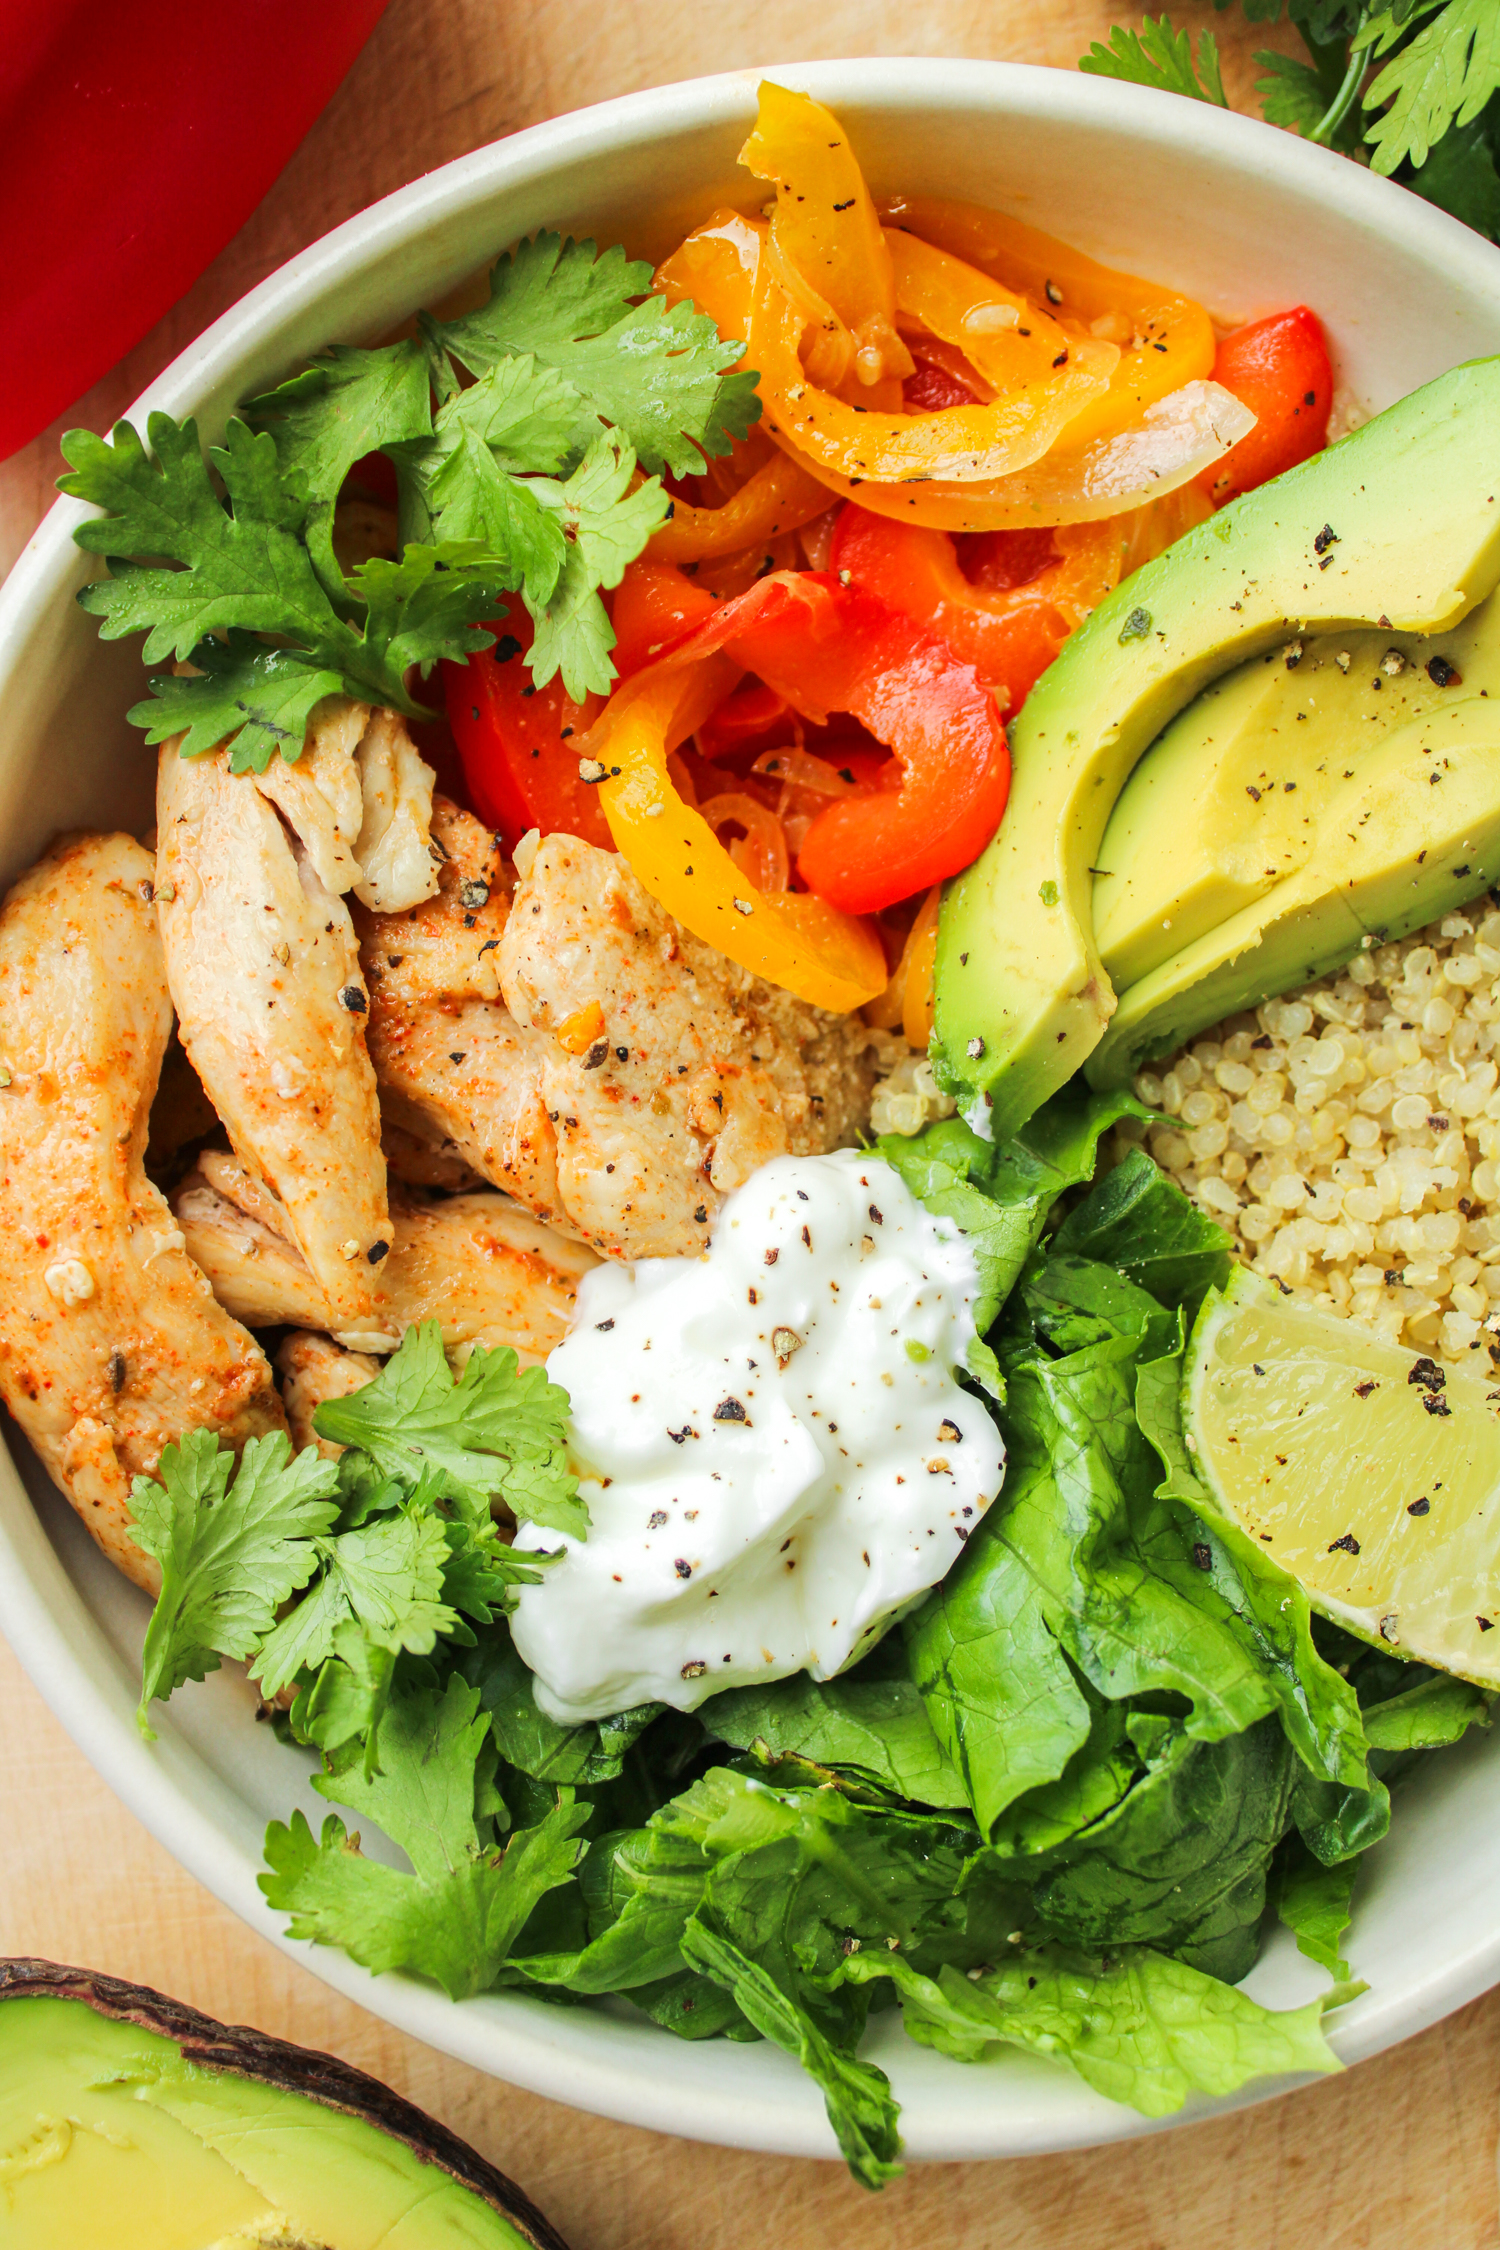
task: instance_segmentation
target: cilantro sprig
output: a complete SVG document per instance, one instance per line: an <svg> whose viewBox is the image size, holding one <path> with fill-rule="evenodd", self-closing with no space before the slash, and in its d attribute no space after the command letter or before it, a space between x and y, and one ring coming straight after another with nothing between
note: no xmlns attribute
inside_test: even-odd
<svg viewBox="0 0 1500 2250"><path fill-rule="evenodd" d="M1500 17L1491 0L1285 0L1285 16L1300 35L1308 60L1267 50L1255 56L1266 75L1255 83L1266 119L1314 141L1356 155L1492 238L1500 240ZM1106 45L1096 42L1079 66L1084 71L1174 92L1227 108L1215 40L1203 31L1194 54L1189 36L1164 15L1144 18L1139 32L1115 26ZM1241 0L1250 22L1280 21L1284 0ZM1214 0L1222 13L1233 1Z"/></svg>
<svg viewBox="0 0 1500 2250"><path fill-rule="evenodd" d="M60 488L104 511L74 533L110 570L78 597L109 639L144 631L147 665L172 657L192 671L152 677L149 697L129 713L155 743L180 732L189 757L232 737L234 770L263 770L273 755L298 756L315 705L334 691L418 717L426 711L415 690L438 660L460 661L490 644L505 594L519 594L536 626L528 661L538 686L558 675L574 700L611 687L613 634L601 594L613 588L670 509L659 473L694 474L744 434L759 413L754 375L728 372L743 350L687 303L668 308L652 291L650 266L545 232L497 261L486 305L449 323L422 315L419 337L369 349L335 346L277 388L245 402L205 462L193 422L151 415L145 444L126 422L107 440L76 430L62 440L70 471ZM335 508L354 464L379 452L391 459L398 480L400 553L344 574L334 546Z"/></svg>
<svg viewBox="0 0 1500 2250"><path fill-rule="evenodd" d="M458 1381L450 1374L436 1322L411 1330L378 1376L360 1391L318 1408L318 1431L348 1448L335 1464L311 1446L296 1455L280 1432L249 1442L239 1460L208 1431L196 1431L164 1450L156 1477L134 1481L132 1538L161 1566L162 1589L145 1638L140 1724L149 1737L149 1704L233 1658L246 1660L268 1701L295 1686L292 1731L331 1754L357 1744L364 1772L371 1772L400 1657L429 1657L441 1641L472 1646L473 1630L512 1607L517 1585L537 1582L547 1557L519 1556L499 1538L489 1503L501 1493L517 1516L585 1535L589 1520L565 1457L567 1394L536 1368L519 1371L514 1351L475 1349Z"/></svg>
<svg viewBox="0 0 1500 2250"><path fill-rule="evenodd" d="M258 1879L270 1905L291 1915L291 1935L342 1945L357 1962L377 1971L400 1967L429 1975L457 2000L491 1985L540 1899L570 1878L585 1848L579 1836L594 1808L565 1791L540 1821L500 1843L495 1830L506 1809L493 1784L497 1757L477 1692L455 1673L440 1688L430 1668L425 1679L415 1674L386 1721L381 1769L367 1772L352 1751L337 1754L313 1784L320 1793L370 1817L407 1853L410 1874L366 1858L338 1815L328 1815L317 1839L300 1811L268 1828L265 1849L270 1872Z"/></svg>

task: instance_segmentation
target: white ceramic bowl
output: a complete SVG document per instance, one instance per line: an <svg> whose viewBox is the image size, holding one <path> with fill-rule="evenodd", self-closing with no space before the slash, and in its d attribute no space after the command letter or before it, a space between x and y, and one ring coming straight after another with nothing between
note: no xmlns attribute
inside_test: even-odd
<svg viewBox="0 0 1500 2250"><path fill-rule="evenodd" d="M968 61L897 59L769 69L838 110L877 190L956 194L1014 211L1114 265L1171 282L1233 319L1307 300L1328 324L1344 386L1376 410L1462 359L1500 350L1500 252L1422 202L1348 162L1258 123L1149 91L1036 69ZM267 1817L327 1810L306 1786L307 1767L251 1722L252 1694L236 1670L177 1694L148 1748L133 1723L146 1602L108 1566L20 1444L16 1469L0 1455L0 1626L64 1726L149 1829L228 1906L328 1982L435 2048L575 2106L708 2141L819 2156L835 2152L817 2091L786 2056L766 2045L682 2044L624 2010L564 2009L508 1992L456 2005L412 1978L373 1977L334 1950L289 1942L255 1887ZM205 439L218 436L229 408L328 341L364 341L440 295L514 239L543 224L654 248L666 228L754 191L734 157L754 114L756 75L745 72L634 95L521 133L419 180L317 243L260 286L176 361L131 410L196 414ZM104 645L70 598L87 570L69 535L82 510L62 501L39 530L0 596L0 880L8 882L62 827L149 823L152 762L123 716L142 681L135 645ZM1351 2062L1411 2034L1500 1979L1500 1760L1482 1739L1427 1763L1361 1877L1352 1961L1372 1989L1336 2019L1335 2046ZM870 2041L901 2098L907 2153L926 2159L1012 2155L1104 2141L1149 2129L1052 2066L1021 2057L965 2068L913 2046L885 2016ZM1304 2000L1321 1982L1280 1936L1249 1982L1272 2005Z"/></svg>

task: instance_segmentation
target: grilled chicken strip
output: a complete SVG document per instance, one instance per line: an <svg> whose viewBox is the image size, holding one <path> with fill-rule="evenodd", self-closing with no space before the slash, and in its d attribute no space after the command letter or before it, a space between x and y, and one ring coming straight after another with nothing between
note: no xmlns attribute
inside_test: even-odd
<svg viewBox="0 0 1500 2250"><path fill-rule="evenodd" d="M378 1270L376 1307L368 1322L338 1329L314 1277L289 1237L286 1216L267 1191L231 1156L206 1152L173 1194L172 1205L192 1257L206 1274L221 1304L252 1326L287 1323L334 1332L340 1345L364 1353L389 1353L409 1326L436 1317L448 1349L468 1344L511 1345L527 1364L543 1360L564 1335L582 1274L597 1262L592 1253L489 1189L430 1204L396 1195L392 1203L393 1246Z"/></svg>
<svg viewBox="0 0 1500 2250"><path fill-rule="evenodd" d="M8 1075L0 1094L0 1395L104 1551L138 1586L156 1592L157 1567L128 1537L131 1479L154 1471L163 1446L192 1427L207 1427L232 1444L286 1425L267 1361L251 1336L218 1304L187 1254L172 1213L143 1170L149 1113L171 1027L171 1011L152 895L152 857L127 835L65 838L19 881L0 907L0 1058Z"/></svg>
<svg viewBox="0 0 1500 2250"><path fill-rule="evenodd" d="M158 785L158 893L170 984L184 1047L240 1154L275 1190L288 1213L294 1238L341 1324L368 1316L375 1300L371 1270L391 1237L376 1088L365 1044L366 999L345 893L351 890L371 909L410 909L437 889L429 832L433 777L397 716L334 696L321 707L302 754L291 764L277 756L262 775L232 775L224 750L186 762L172 742L162 747Z"/></svg>
<svg viewBox="0 0 1500 2250"><path fill-rule="evenodd" d="M293 1442L299 1450L314 1444L325 1459L337 1459L345 1448L318 1436L312 1423L315 1410L326 1399L346 1396L363 1387L379 1372L378 1360L344 1349L326 1335L298 1330L286 1338L277 1355L276 1365L283 1378L283 1397Z"/></svg>
<svg viewBox="0 0 1500 2250"><path fill-rule="evenodd" d="M168 743L159 765L157 890L170 986L183 1045L240 1155L277 1189L300 1247L343 1325L370 1312L374 1296L372 1250L378 1260L390 1234L377 1095L364 1037L365 995L348 908L323 880L313 857L249 777L231 775L224 751L187 761Z"/></svg>
<svg viewBox="0 0 1500 2250"><path fill-rule="evenodd" d="M404 914L359 916L363 965L370 992L369 1040L386 1122L510 1193L543 1220L568 1227L558 1188L553 1130L541 1089L547 1042L521 1031L502 1003L497 964L513 878L494 839L475 818L440 797L433 805L432 836L443 853L438 897Z"/></svg>
<svg viewBox="0 0 1500 2250"><path fill-rule="evenodd" d="M442 1143L541 1215L616 1258L698 1253L724 1198L771 1156L822 1151L847 1141L866 1116L874 1072L872 1036L860 1019L829 1015L759 981L683 930L651 898L621 857L560 834L537 845L512 896L494 842L474 819L437 801L433 829L447 854L437 898L408 915L361 917L362 953L371 995L370 1044L387 1112L405 1129Z"/></svg>

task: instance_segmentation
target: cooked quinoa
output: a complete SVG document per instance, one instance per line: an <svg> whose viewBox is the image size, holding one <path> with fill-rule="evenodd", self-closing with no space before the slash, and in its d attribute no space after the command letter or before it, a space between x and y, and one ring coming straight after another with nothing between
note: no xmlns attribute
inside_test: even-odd
<svg viewBox="0 0 1500 2250"><path fill-rule="evenodd" d="M1500 1358L1500 899L1499 892L1399 943L1371 946L1333 975L1218 1025L1134 1082L1141 1101L1167 1114L1161 1125L1129 1120L1116 1131L1115 1154L1141 1142L1202 1209L1227 1228L1245 1265L1396 1340L1456 1362L1476 1353Z"/></svg>

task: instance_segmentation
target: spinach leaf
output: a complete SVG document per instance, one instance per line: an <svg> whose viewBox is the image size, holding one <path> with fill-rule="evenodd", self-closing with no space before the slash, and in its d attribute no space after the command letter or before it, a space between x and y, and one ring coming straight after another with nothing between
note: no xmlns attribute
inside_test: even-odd
<svg viewBox="0 0 1500 2250"><path fill-rule="evenodd" d="M1390 1698L1368 1706L1363 1713L1365 1731L1372 1750L1384 1753L1407 1753L1444 1747L1458 1741L1471 1725L1491 1725L1491 1697L1469 1681L1439 1673L1429 1673L1423 1680Z"/></svg>
<svg viewBox="0 0 1500 2250"><path fill-rule="evenodd" d="M1296 1836L1287 1838L1270 1886L1270 1898L1280 1921L1294 1933L1299 1951L1332 1974L1339 1983L1349 1983L1352 1973L1339 1948L1350 1922L1352 1893L1360 1862L1357 1856L1329 1865L1322 1864Z"/></svg>
<svg viewBox="0 0 1500 2250"><path fill-rule="evenodd" d="M460 1667L479 1692L482 1708L488 1713L493 1741L507 1765L535 1778L562 1786L593 1787L619 1776L627 1752L663 1707L655 1704L641 1705L596 1722L571 1727L549 1719L534 1701L533 1676L511 1644L508 1630L501 1624Z"/></svg>
<svg viewBox="0 0 1500 2250"><path fill-rule="evenodd" d="M846 1676L822 1684L803 1673L772 1684L727 1692L699 1707L698 1718L719 1740L747 1752L761 1745L772 1760L796 1756L829 1768L846 1769L884 1785L908 1799L945 1809L968 1805L965 1787L934 1732L918 1690L908 1676L877 1678Z"/></svg>
<svg viewBox="0 0 1500 2250"><path fill-rule="evenodd" d="M1171 1724L1162 1756L1103 1818L1032 1861L1027 1868L1038 1914L1055 1936L1094 1953L1130 1944L1150 1944L1230 1983L1245 1975L1256 1959L1271 1858L1287 1825L1296 1761L1279 1726L1270 1718L1242 1733L1211 1742L1195 1741Z"/></svg>
<svg viewBox="0 0 1500 2250"><path fill-rule="evenodd" d="M995 1395L998 1370L984 1339L1016 1281L1059 1195L1093 1177L1100 1137L1124 1115L1147 1115L1132 1095L1119 1092L1080 1098L1062 1093L1043 1106L1011 1141L996 1147L956 1119L938 1121L916 1136L885 1135L876 1150L932 1213L952 1219L965 1232L979 1268L982 1293L974 1315L981 1342L971 1354L971 1374Z"/></svg>
<svg viewBox="0 0 1500 2250"><path fill-rule="evenodd" d="M1194 1304L1210 1286L1222 1286L1229 1276L1229 1240L1222 1229L1205 1217L1141 1149L1135 1149L1062 1221L1053 1247L1118 1268L1165 1305Z"/></svg>

